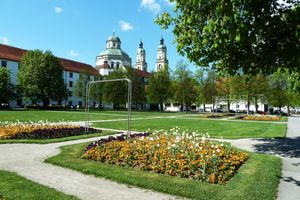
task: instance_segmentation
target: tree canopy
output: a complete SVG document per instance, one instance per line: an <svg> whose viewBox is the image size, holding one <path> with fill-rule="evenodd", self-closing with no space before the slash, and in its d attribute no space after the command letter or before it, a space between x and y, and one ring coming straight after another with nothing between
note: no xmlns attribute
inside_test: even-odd
<svg viewBox="0 0 300 200"><path fill-rule="evenodd" d="M64 83L63 74L63 68L61 63L59 59L57 58L49 51L44 52L39 50L32 50L34 51L29 51L21 58L20 67L18 71L17 79L18 85L26 97L32 100L37 101L43 101L44 106L48 106L50 99L57 100L61 100L66 97L66 88Z"/></svg>
<svg viewBox="0 0 300 200"><path fill-rule="evenodd" d="M11 99L13 98L14 92L14 87L11 83L10 78L10 72L7 68L3 67L0 66L0 100L0 106L1 108L1 103L6 103Z"/></svg>
<svg viewBox="0 0 300 200"><path fill-rule="evenodd" d="M298 0L283 0L281 5L278 0L226 0L222 1L218 0L203 1L195 0L169 0L176 3L174 11L176 15L174 17L169 13L165 12L158 17L156 21L162 28L166 28L171 27L175 36L175 41L177 44L177 51L199 66L208 67L214 66L218 70L224 70L231 74L235 74L241 71L246 74L255 74L259 73L268 74L274 73L280 67L284 67L294 71L300 71L300 8Z"/></svg>
<svg viewBox="0 0 300 200"><path fill-rule="evenodd" d="M150 102L151 103L156 103L160 104L160 108L162 112L163 110L163 103L166 103L169 99L171 96L171 80L168 72L166 71L157 71L159 72L152 73L152 74L149 79L149 84L147 88L147 95Z"/></svg>

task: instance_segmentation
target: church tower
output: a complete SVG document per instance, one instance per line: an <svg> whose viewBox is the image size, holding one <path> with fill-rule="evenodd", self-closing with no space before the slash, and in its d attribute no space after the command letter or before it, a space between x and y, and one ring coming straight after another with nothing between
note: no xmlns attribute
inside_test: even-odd
<svg viewBox="0 0 300 200"><path fill-rule="evenodd" d="M164 40L161 36L160 42L160 46L159 44L157 52L157 57L155 67L156 67L156 71L164 70L168 70L168 64L167 53L167 49L165 45L164 44Z"/></svg>
<svg viewBox="0 0 300 200"><path fill-rule="evenodd" d="M139 70L146 71L147 71L146 53L143 47L143 42L141 41L139 45L139 49L138 47L137 52L136 63L135 68Z"/></svg>

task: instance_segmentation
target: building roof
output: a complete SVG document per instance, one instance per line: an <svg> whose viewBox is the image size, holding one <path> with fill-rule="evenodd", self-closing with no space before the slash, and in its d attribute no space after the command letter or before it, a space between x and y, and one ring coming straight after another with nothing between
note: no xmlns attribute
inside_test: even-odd
<svg viewBox="0 0 300 200"><path fill-rule="evenodd" d="M113 35L109 36L107 40L108 41L114 41L121 42L120 38L114 34L116 33L114 32L113 31Z"/></svg>
<svg viewBox="0 0 300 200"><path fill-rule="evenodd" d="M78 72L78 73L83 72L90 73L88 74L95 75L99 75L98 71L90 65L75 61L62 58L58 58L61 60L64 70L67 71ZM21 58L28 50L22 49L7 45L1 44L0 45L0 59L12 60L13 61L20 62Z"/></svg>
<svg viewBox="0 0 300 200"><path fill-rule="evenodd" d="M104 63L104 64L96 66L96 68L97 70L102 69L108 69L109 67L110 66L106 63Z"/></svg>
<svg viewBox="0 0 300 200"><path fill-rule="evenodd" d="M134 69L136 73L139 77L149 78L151 75L151 73L137 69L134 68Z"/></svg>

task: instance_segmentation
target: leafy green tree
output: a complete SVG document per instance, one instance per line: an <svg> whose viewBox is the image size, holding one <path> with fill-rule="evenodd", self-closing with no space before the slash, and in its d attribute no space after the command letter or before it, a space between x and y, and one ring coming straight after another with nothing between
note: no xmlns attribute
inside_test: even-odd
<svg viewBox="0 0 300 200"><path fill-rule="evenodd" d="M42 101L44 106L48 106L51 99L60 101L66 97L66 88L64 84L63 73L63 67L59 59L54 56L50 51L43 52L39 50L32 51L28 51L21 59L20 66L17 77L18 86L24 94L26 98L28 98L34 101Z"/></svg>
<svg viewBox="0 0 300 200"><path fill-rule="evenodd" d="M87 72L83 72L79 74L79 78L75 84L74 87L74 95L78 97L82 98L83 104L85 107L86 103L86 87L88 82L91 81L90 73L89 75ZM91 88L90 93L91 98L93 98L93 90L94 90L96 89L94 88L98 86L93 86L93 88Z"/></svg>
<svg viewBox="0 0 300 200"><path fill-rule="evenodd" d="M231 78L227 73L227 75L223 77L219 77L217 80L216 84L217 90L217 94L220 99L227 101L227 106L228 112L230 109L230 104L231 100L230 95L231 92L230 87L230 78Z"/></svg>
<svg viewBox="0 0 300 200"><path fill-rule="evenodd" d="M112 102L114 107L114 109L120 109L120 107L121 105L126 103L127 99L127 85L125 81L121 81L119 82L108 82L104 84L104 94L103 96L105 101L108 102ZM126 72L120 69L121 70L115 70L105 77L105 79L114 79L127 78L127 76Z"/></svg>
<svg viewBox="0 0 300 200"><path fill-rule="evenodd" d="M6 103L14 97L14 87L12 83L11 85L10 76L10 72L7 68L3 67L0 66L0 100L0 106L1 108L1 103Z"/></svg>
<svg viewBox="0 0 300 200"><path fill-rule="evenodd" d="M209 70L211 71L208 71L206 78L205 78L202 90L203 99L205 103L206 104L210 104L214 105L211 107L215 108L214 107L216 103L216 99L218 94L217 91L217 87L216 83L217 79L217 75L215 71L213 70Z"/></svg>
<svg viewBox="0 0 300 200"><path fill-rule="evenodd" d="M252 75L247 75L243 74L245 75L238 75L231 78L230 80L231 98L237 101L246 101L247 103L247 111L248 115L250 112L250 108L251 102L254 102L256 109L255 111L257 112L257 105L258 101L264 101L264 98L265 100L268 89L268 83L266 77L260 74L254 76Z"/></svg>
<svg viewBox="0 0 300 200"><path fill-rule="evenodd" d="M281 110L281 108L287 105L289 105L288 84L288 74L285 70L279 69L278 71L271 75L270 74L269 81L270 89L268 97L269 99L269 103L274 106L277 107L279 107L280 112Z"/></svg>
<svg viewBox="0 0 300 200"><path fill-rule="evenodd" d="M132 103L136 105L134 106L137 108L139 103L143 108L143 106L146 101L145 87L145 83L143 82L142 77L139 77L134 69L130 67L128 67L127 70L127 75L126 73L127 78L131 80L132 82Z"/></svg>
<svg viewBox="0 0 300 200"><path fill-rule="evenodd" d="M203 108L205 112L206 111L206 107L204 99L205 99L204 96L203 90L205 81L205 74L203 69L199 68L195 71L194 76L194 78L196 82L196 89L197 93L196 102L199 104L203 104Z"/></svg>
<svg viewBox="0 0 300 200"><path fill-rule="evenodd" d="M300 106L300 73L292 73L288 78L288 91L290 98L290 102L292 106L296 107Z"/></svg>
<svg viewBox="0 0 300 200"><path fill-rule="evenodd" d="M101 106L103 102L103 83L95 83L97 84L92 84L90 90L90 97L93 101L97 102L101 109ZM95 81L100 80L101 80L104 78L100 75L96 76L94 78Z"/></svg>
<svg viewBox="0 0 300 200"><path fill-rule="evenodd" d="M188 65L181 60L182 61L177 62L176 68L173 75L174 77L174 90L175 88L174 95L174 100L180 103L181 107L181 111L183 111L184 105L185 103L186 108L193 102L195 101L197 96L196 83L195 78L194 80L192 76L192 72L188 69Z"/></svg>
<svg viewBox="0 0 300 200"><path fill-rule="evenodd" d="M169 100L172 95L171 86L171 82L169 74L167 71L157 71L159 72L152 73L151 77L150 75L149 83L147 89L147 94L150 102L152 103L156 103L160 105L160 110L163 111L163 103L165 103Z"/></svg>
<svg viewBox="0 0 300 200"><path fill-rule="evenodd" d="M242 0L227 0L223 1L217 0L204 1L194 0L170 0L176 2L174 17L169 13L165 12L159 16L156 22L163 28L171 27L175 36L175 40L177 44L177 50L181 55L186 55L189 60L194 62L199 66L210 67L213 63L218 70L224 70L232 74L234 74L242 70L244 74L254 74L261 73L270 74L276 71L278 68L283 66L292 70L300 71L300 44L299 40L300 2L297 0L283 0L282 2L289 4L280 4L278 0L269 0L265 1L257 0L246 1Z"/></svg>

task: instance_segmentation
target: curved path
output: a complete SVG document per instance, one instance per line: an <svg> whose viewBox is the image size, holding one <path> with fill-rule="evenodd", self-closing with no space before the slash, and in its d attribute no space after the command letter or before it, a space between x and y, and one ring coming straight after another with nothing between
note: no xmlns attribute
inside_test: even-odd
<svg viewBox="0 0 300 200"><path fill-rule="evenodd" d="M46 144L42 145L38 144L0 144L0 169L16 172L20 175L35 182L54 188L67 194L74 195L82 199L101 199L105 200L116 199L126 199L130 200L141 199L147 200L178 199L180 198L169 195L138 188L125 185L110 181L105 179L83 174L79 172L45 163L42 162L48 157L54 156L59 153L59 147L61 146L97 140L98 138L94 138L50 144Z"/></svg>

